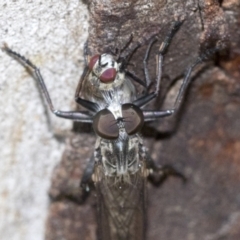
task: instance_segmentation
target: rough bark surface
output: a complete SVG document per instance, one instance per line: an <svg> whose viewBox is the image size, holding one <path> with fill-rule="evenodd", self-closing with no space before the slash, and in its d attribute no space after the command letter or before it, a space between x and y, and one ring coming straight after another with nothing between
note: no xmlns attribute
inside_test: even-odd
<svg viewBox="0 0 240 240"><path fill-rule="evenodd" d="M53 168L59 163L64 147L64 142L54 137L53 132L60 134L64 131L70 131L72 127L72 122L56 118L53 114L48 118L46 114L48 109L45 109L33 78L26 69L0 49L0 154L0 235L1 240L44 240L45 225L49 202L48 192ZM57 109L71 110L75 108L74 93L79 75L81 74L84 63L83 52L83 46L88 34L88 7L78 0L51 0L17 1L1 0L0 5L0 48L4 42L12 49L28 58L39 67L51 96L53 103Z"/></svg>
<svg viewBox="0 0 240 240"><path fill-rule="evenodd" d="M182 79L184 71L200 55L217 46L226 49L225 54L217 53L213 61L202 64L192 76L192 82L179 113L172 117L144 127L143 136L153 158L160 164L170 164L185 175L188 180L184 186L179 179L170 178L160 187L152 186L149 182L148 191L148 226L147 239L156 240L162 239L173 240L179 239L194 240L236 240L240 239L240 194L239 190L240 178L239 156L240 152L240 125L238 121L240 117L240 85L239 81L240 73L240 0L223 1L209 0L194 0L176 1L172 0L134 1L89 1L90 22L88 46L90 55L111 51L124 45L132 34L134 38L128 48L133 48L139 43L144 44L134 54L131 60L133 64L133 69L140 78L144 78L142 67L142 62L147 42L152 36L157 35L158 41L152 49L149 61L149 67L153 80L155 75L155 53L175 20L186 19L172 41L164 61L163 89L158 100L153 107L157 108L170 107L177 92L175 85ZM94 139L92 135L81 133L72 137L66 149L61 162L54 172L50 194L53 200L49 213L47 225L46 240L65 239L71 240L84 239L96 239L96 222L94 218L94 191L84 204L80 204L81 200L81 191L79 187L80 178L84 168L84 160L90 157L93 150ZM79 128L80 132L85 132L84 128Z"/></svg>

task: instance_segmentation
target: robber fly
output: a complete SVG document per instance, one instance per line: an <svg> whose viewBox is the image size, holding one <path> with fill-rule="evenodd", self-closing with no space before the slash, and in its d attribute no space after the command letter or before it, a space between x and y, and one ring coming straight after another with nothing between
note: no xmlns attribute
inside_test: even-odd
<svg viewBox="0 0 240 240"><path fill-rule="evenodd" d="M146 224L145 220L146 208L145 202L146 194L146 178L150 175L157 172L163 177L169 174L184 178L182 175L170 167L160 167L155 165L149 154L143 144L143 140L140 134L144 122L152 121L174 114L178 109L187 87L190 81L190 76L193 69L196 65L202 61L200 58L189 67L177 96L173 108L161 111L146 110L140 109L153 100L158 94L160 86L163 61L163 57L174 34L182 23L178 21L174 23L157 53L157 71L155 83L155 90L149 94L147 90L149 86L152 82L149 78L147 66L147 61L150 49L155 40L150 41L144 59L144 72L146 77L146 81L140 82L146 89L145 93L141 96L137 96L135 87L131 79L127 76L126 59L117 58L112 54L101 54L91 57L83 73L78 85L75 95L75 99L77 103L84 107L88 111L66 111L56 110L53 105L44 81L39 69L29 60L13 51L5 44L3 50L33 71L40 86L51 111L58 117L69 119L80 122L91 123L97 138L94 153L88 164L83 176L81 185L88 191L90 181L94 182L97 191L98 207L98 218L99 230L98 235L101 240L141 240L145 239L145 228Z"/></svg>

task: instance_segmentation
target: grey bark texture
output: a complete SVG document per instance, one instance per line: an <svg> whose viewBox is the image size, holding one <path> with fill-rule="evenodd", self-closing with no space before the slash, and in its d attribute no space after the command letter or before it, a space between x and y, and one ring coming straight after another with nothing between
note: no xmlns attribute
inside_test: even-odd
<svg viewBox="0 0 240 240"><path fill-rule="evenodd" d="M60 160L64 146L64 141L54 138L53 133L59 133L71 131L72 121L63 121L49 114L50 118L47 123L46 112L33 78L26 69L0 49L0 174L0 240L44 240L45 224L49 202L48 192L50 185L50 180L53 169ZM87 38L88 26L88 14L86 5L76 0L67 1L63 0L56 1L52 0L16 1L1 0L0 5L0 47L5 43L14 50L28 58L39 67L45 80L54 104L56 108L64 110L74 109L75 105L74 98L74 92L84 64L83 53L83 45Z"/></svg>

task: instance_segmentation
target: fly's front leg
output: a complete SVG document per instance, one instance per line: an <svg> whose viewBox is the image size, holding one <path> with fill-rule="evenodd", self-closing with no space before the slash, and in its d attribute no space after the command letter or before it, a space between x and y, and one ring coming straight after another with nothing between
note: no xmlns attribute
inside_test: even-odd
<svg viewBox="0 0 240 240"><path fill-rule="evenodd" d="M123 47L123 48L118 51L117 62L121 62L120 68L120 72L122 72L124 71L127 76L128 76L134 81L142 86L146 89L147 87L145 82L141 79L132 71L126 69L129 64L130 66L129 62L131 57L137 48L141 46L140 45L136 45L126 56L122 57L121 56L121 55L125 49L129 46L133 39L133 36L132 33L129 39Z"/></svg>
<svg viewBox="0 0 240 240"><path fill-rule="evenodd" d="M148 171L148 175L150 179L154 185L160 185L170 176L178 177L179 178L185 183L187 179L186 178L183 174L178 171L171 166L169 165L160 166L156 164L147 151L145 147L142 147L142 155L146 162L146 166Z"/></svg>
<svg viewBox="0 0 240 240"><path fill-rule="evenodd" d="M182 24L184 22L182 21L176 21L172 26L169 32L165 38L163 42L160 46L158 52L156 56L157 64L155 86L155 93L158 94L160 87L161 80L162 76L163 58L164 54L165 54L170 43L173 38L174 35ZM149 44L143 61L144 69L144 71L146 82L147 87L148 89L152 82L149 76L148 66L147 68L148 63L149 53L152 46L157 39L155 38L156 39L152 39Z"/></svg>
<svg viewBox="0 0 240 240"><path fill-rule="evenodd" d="M85 66L87 66L89 62L89 56L92 54L89 49L88 44L88 39L84 44L84 60Z"/></svg>
<svg viewBox="0 0 240 240"><path fill-rule="evenodd" d="M81 111L63 111L55 109L46 86L44 80L38 67L36 66L29 60L17 53L13 51L5 44L2 48L2 50L6 52L7 54L15 59L19 62L26 67L28 67L35 75L36 79L39 84L42 91L44 97L52 113L59 117L73 120L75 121L92 123L92 116L89 112L85 111L79 112Z"/></svg>
<svg viewBox="0 0 240 240"><path fill-rule="evenodd" d="M130 77L137 83L144 87L144 88L146 92L147 87L146 83L137 76L134 72L127 70L126 71L126 75Z"/></svg>
<svg viewBox="0 0 240 240"><path fill-rule="evenodd" d="M188 67L186 72L181 86L178 92L174 105L172 109L170 109L159 111L143 111L144 119L145 122L157 120L159 118L166 117L164 116L169 116L177 112L180 107L182 100L185 94L186 90L190 83L191 78L191 74L195 67L199 64L206 60L215 53L220 50L220 49L216 47L216 48L208 50L203 54L201 55Z"/></svg>
<svg viewBox="0 0 240 240"><path fill-rule="evenodd" d="M170 43L174 35L177 31L183 22L184 21L175 21L169 32L161 45L157 53L156 58L157 63L156 70L155 91L154 90L155 98L158 94L160 89L161 80L162 76L163 58L164 54L165 54ZM132 72L130 71L126 71L126 75L130 76L133 80L141 85L145 88L145 92L148 92L150 85L154 82L150 79L150 75L148 69L148 61L151 49L153 44L157 41L157 37L155 36L153 37L149 43L144 57L143 63L144 69L145 81L143 81Z"/></svg>

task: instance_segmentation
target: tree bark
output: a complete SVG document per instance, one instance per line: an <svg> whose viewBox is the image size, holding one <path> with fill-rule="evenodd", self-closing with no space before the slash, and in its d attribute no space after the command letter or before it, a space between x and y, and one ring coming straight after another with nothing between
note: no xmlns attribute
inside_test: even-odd
<svg viewBox="0 0 240 240"><path fill-rule="evenodd" d="M192 74L192 82L185 97L180 111L172 117L145 126L143 133L145 143L149 148L152 156L157 163L171 165L186 176L188 180L184 186L178 178L170 178L160 187L155 187L148 183L148 224L147 239L156 240L163 239L172 240L181 239L196 240L200 239L209 240L217 240L221 239L236 240L240 239L239 223L240 219L240 197L239 193L240 177L240 125L237 121L240 117L240 97L239 93L240 61L240 4L238 0L223 1L209 0L194 0L176 1L172 0L134 1L92 1L88 2L90 18L88 45L90 56L107 52L111 52L115 49L121 49L132 35L133 39L127 49L132 49L139 44L141 45L134 53L131 59L131 68L139 78L144 79L143 68L143 60L147 44L152 37L156 35L158 40L154 45L151 51L148 64L151 78L155 78L155 55L157 50L175 21L184 19L184 23L174 37L164 58L164 72L160 96L151 108L160 109L171 108L176 97L179 84L183 77L186 70L196 59L217 46L223 51L216 52L214 60L202 63ZM67 146L61 162L54 172L50 195L53 200L50 209L47 223L46 240L61 239L75 240L80 239L96 239L96 221L94 217L94 191L85 204L80 204L81 194L79 184L84 165L84 159L90 157L93 150L94 139L93 135L87 135L86 131L80 126L80 134L74 133Z"/></svg>

